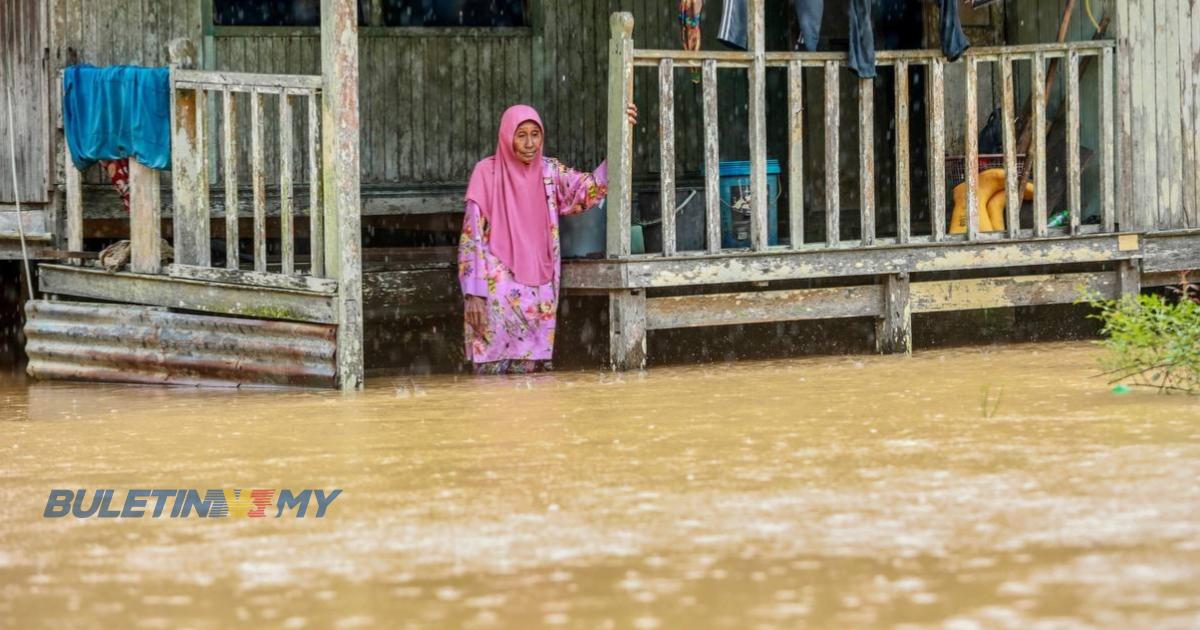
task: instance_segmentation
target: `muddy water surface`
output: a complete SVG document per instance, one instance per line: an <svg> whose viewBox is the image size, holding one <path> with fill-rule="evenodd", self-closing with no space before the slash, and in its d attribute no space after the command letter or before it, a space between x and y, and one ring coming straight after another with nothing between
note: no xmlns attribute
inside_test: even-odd
<svg viewBox="0 0 1200 630"><path fill-rule="evenodd" d="M0 381L0 627L225 627L241 621L290 628L556 626L618 628L854 627L910 624L914 627L1199 627L1200 618L1200 401L1145 392L1116 395L1096 374L1099 351L1085 342L926 352L904 357L817 358L654 369L643 374L561 373L540 377L373 379L365 392L251 392ZM324 518L46 519L43 512L51 488L197 488L341 488Z"/></svg>

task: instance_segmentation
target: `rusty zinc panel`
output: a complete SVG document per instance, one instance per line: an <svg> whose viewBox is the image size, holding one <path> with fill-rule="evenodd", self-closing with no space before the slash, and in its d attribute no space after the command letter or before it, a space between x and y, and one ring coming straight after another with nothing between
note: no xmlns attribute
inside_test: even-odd
<svg viewBox="0 0 1200 630"><path fill-rule="evenodd" d="M27 0L0 0L0 173L0 203L13 203L16 199L13 190L10 141L15 143L19 192L21 202L46 202L49 172L48 141L49 128L47 75L43 23L44 3ZM6 90L11 90L13 129L9 128L9 115Z"/></svg>
<svg viewBox="0 0 1200 630"><path fill-rule="evenodd" d="M333 387L335 374L336 326L177 313L154 307L37 300L27 302L25 331L29 376L41 379L65 379L136 383L223 386L289 385L294 386Z"/></svg>

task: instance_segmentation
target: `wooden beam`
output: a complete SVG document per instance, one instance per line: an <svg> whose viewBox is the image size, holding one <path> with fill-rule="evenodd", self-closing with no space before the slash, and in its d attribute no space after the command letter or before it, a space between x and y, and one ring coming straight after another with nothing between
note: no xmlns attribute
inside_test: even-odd
<svg viewBox="0 0 1200 630"><path fill-rule="evenodd" d="M788 67L789 134L788 190L789 198L789 232L792 249L800 249L804 244L804 128L803 67L799 61L791 61Z"/></svg>
<svg viewBox="0 0 1200 630"><path fill-rule="evenodd" d="M267 263L266 240L266 183L264 147L264 102L262 93L255 91L251 93L251 175L253 195L253 263L255 271L265 272Z"/></svg>
<svg viewBox="0 0 1200 630"><path fill-rule="evenodd" d="M966 195L967 207L967 240L977 240L979 235L979 224L980 202L979 196L978 123L978 84L976 59L969 53L963 58L966 67L965 96L965 111L966 121L964 131L965 159L964 168L967 187Z"/></svg>
<svg viewBox="0 0 1200 630"><path fill-rule="evenodd" d="M582 260L563 263L562 286L574 289L646 288L782 280L825 277L872 276L904 272L913 273L1113 261L1143 256L1136 235L1098 234L1013 241L993 238L979 241L945 241L941 243L877 246L868 248L848 247L775 251L759 254L678 256L674 258L642 257L620 261ZM1132 240L1132 246L1122 248L1122 240Z"/></svg>
<svg viewBox="0 0 1200 630"><path fill-rule="evenodd" d="M646 366L646 297L644 291L637 290L610 291L609 298L609 328L610 366L613 371L641 370Z"/></svg>
<svg viewBox="0 0 1200 630"><path fill-rule="evenodd" d="M1101 51L1100 80L1101 185L1101 223L1104 230L1110 232L1116 230L1116 181L1117 177L1115 121L1117 120L1114 101L1116 97L1114 86L1114 51L1110 48L1106 48Z"/></svg>
<svg viewBox="0 0 1200 630"><path fill-rule="evenodd" d="M846 287L730 293L654 298L646 299L647 330L803 320L876 316L882 311L881 294L875 286Z"/></svg>
<svg viewBox="0 0 1200 630"><path fill-rule="evenodd" d="M226 268L237 269L239 265L238 193L238 158L239 144L238 137L236 95L228 89L223 92L223 155L225 207L234 210L225 214Z"/></svg>
<svg viewBox="0 0 1200 630"><path fill-rule="evenodd" d="M337 290L337 280L307 276L284 275L277 273L226 269L175 264L167 266L167 274L172 277L199 281L313 292L333 296Z"/></svg>
<svg viewBox="0 0 1200 630"><path fill-rule="evenodd" d="M659 65L660 139L660 163L662 250L663 256L671 256L675 254L677 241L676 236L675 208L676 204L675 179L675 169L674 78L674 67L672 59L664 59Z"/></svg>
<svg viewBox="0 0 1200 630"><path fill-rule="evenodd" d="M931 234L935 243L945 239L946 229L945 127L944 64L943 59L933 59L929 65L929 125L930 195L932 202L931 212L932 216Z"/></svg>
<svg viewBox="0 0 1200 630"><path fill-rule="evenodd" d="M1043 237L1047 234L1047 190L1046 147L1046 124L1045 61L1043 54L1037 53L1032 62L1032 121L1033 147L1032 152L1033 165L1034 195L1033 228L1036 236Z"/></svg>
<svg viewBox="0 0 1200 630"><path fill-rule="evenodd" d="M608 185L606 251L609 258L623 258L631 253L632 146L633 136L625 111L627 103L632 100L633 82L632 52L633 48L632 36L634 25L633 16L625 11L612 14L610 21L609 70L607 119L607 164L610 175Z"/></svg>
<svg viewBox="0 0 1200 630"><path fill-rule="evenodd" d="M838 62L830 61L824 65L825 90L824 94L825 126L825 180L826 244L832 247L839 243L840 217L839 132L840 117L839 112L840 105L838 75Z"/></svg>
<svg viewBox="0 0 1200 630"><path fill-rule="evenodd" d="M911 283L911 297L913 313L942 312L1055 304L1068 304L1076 301L1083 292L1095 292L1106 298L1115 297L1118 277L1112 272L1085 272L1078 273L1043 274L992 278L980 278L922 282Z"/></svg>
<svg viewBox="0 0 1200 630"><path fill-rule="evenodd" d="M174 104L172 111L172 186L174 213L174 239L173 246L175 259L183 263L207 266L211 264L209 229L207 149L204 142L206 110L203 90L173 89Z"/></svg>
<svg viewBox="0 0 1200 630"><path fill-rule="evenodd" d="M754 59L749 69L748 121L749 133L751 200L751 226L750 234L751 248L757 252L769 247L767 162L766 117L766 72L764 59L765 45L764 8L765 0L749 0L749 25L748 42Z"/></svg>
<svg viewBox="0 0 1200 630"><path fill-rule="evenodd" d="M188 310L318 323L338 323L332 297L308 292L250 286L240 286L174 278L162 275L139 274L128 272L111 273L98 269L43 264L39 268L39 285L44 293L88 298L107 301L168 307Z"/></svg>
<svg viewBox="0 0 1200 630"><path fill-rule="evenodd" d="M322 183L323 179L321 161L320 104L319 94L310 94L307 99L308 120L307 131L308 138L307 142L309 178L309 206L310 272L313 277L325 277L324 213L322 203Z"/></svg>
<svg viewBox="0 0 1200 630"><path fill-rule="evenodd" d="M1118 261L1117 265L1116 276L1117 280L1116 284L1120 295L1138 296L1141 290L1141 277L1140 260L1136 259Z"/></svg>
<svg viewBox="0 0 1200 630"><path fill-rule="evenodd" d="M69 149L63 152L65 179L66 216L66 232L67 248L72 251L83 251L83 219L81 173L75 167L71 160ZM78 264L80 259L73 259L72 262Z"/></svg>
<svg viewBox="0 0 1200 630"><path fill-rule="evenodd" d="M281 273L288 275L295 273L295 266L293 212L293 136L292 109L289 96L282 93L279 97L279 147L280 207Z"/></svg>
<svg viewBox="0 0 1200 630"><path fill-rule="evenodd" d="M883 354L912 354L912 337L910 289L909 273L903 272L883 276L879 287L881 295L882 311L876 322L876 351Z"/></svg>
<svg viewBox="0 0 1200 630"><path fill-rule="evenodd" d="M364 379L361 259L361 237L359 91L359 66L356 0L322 0L321 9L323 122L322 127L323 148L324 208L327 216L334 219L325 223L327 266L335 273L339 287L336 303L338 323L337 360L339 386L344 390L361 388Z"/></svg>
<svg viewBox="0 0 1200 630"><path fill-rule="evenodd" d="M716 254L721 248L720 213L719 138L718 131L719 120L716 62L709 60L704 63L702 74L703 88L704 160L705 166L706 232L707 252Z"/></svg>
<svg viewBox="0 0 1200 630"><path fill-rule="evenodd" d="M1020 175L1017 163L1015 114L1015 101L1012 59L1005 56L1001 62L1003 137L1006 205L1005 226L1008 237L1014 239L1018 238L1019 228L1019 214L1023 196L1018 190L1018 182Z"/></svg>
<svg viewBox="0 0 1200 630"><path fill-rule="evenodd" d="M895 88L896 110L895 114L896 132L896 226L898 243L908 243L911 235L910 164L909 85L908 61L898 61L895 67Z"/></svg>
<svg viewBox="0 0 1200 630"><path fill-rule="evenodd" d="M861 244L865 246L874 244L876 234L875 219L876 209L874 143L874 78L859 79L859 162L861 226Z"/></svg>
<svg viewBox="0 0 1200 630"><path fill-rule="evenodd" d="M130 158L128 162L130 195L130 247L131 251L130 268L135 273L155 274L161 271L161 253L160 185L158 172L141 164L138 160Z"/></svg>
<svg viewBox="0 0 1200 630"><path fill-rule="evenodd" d="M1082 206L1080 140L1080 97L1079 74L1079 58L1077 53L1072 51L1069 56L1067 69L1066 94L1066 156L1069 222L1070 233L1075 234L1080 231Z"/></svg>

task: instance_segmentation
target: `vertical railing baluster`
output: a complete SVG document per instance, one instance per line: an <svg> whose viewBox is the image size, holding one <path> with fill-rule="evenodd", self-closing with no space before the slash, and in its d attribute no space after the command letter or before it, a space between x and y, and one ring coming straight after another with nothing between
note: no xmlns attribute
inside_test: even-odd
<svg viewBox="0 0 1200 630"><path fill-rule="evenodd" d="M764 250L769 244L767 162L765 84L766 83L764 14L763 7L765 0L750 0L749 5L750 16L748 42L753 58L749 71L749 108L751 203L751 248L756 251Z"/></svg>
<svg viewBox="0 0 1200 630"><path fill-rule="evenodd" d="M633 85L632 38L634 23L631 13L613 13L610 19L609 71L607 123L607 162L610 174L607 202L606 251L609 258L624 258L629 256L631 251L632 155L633 134L626 113L627 103L631 102Z"/></svg>
<svg viewBox="0 0 1200 630"><path fill-rule="evenodd" d="M979 233L979 219L980 205L979 194L978 123L977 65L975 58L969 54L964 57L966 69L966 94L965 111L966 121L964 133L965 150L966 154L964 168L967 186L966 196L967 206L967 240L977 240Z"/></svg>
<svg viewBox="0 0 1200 630"><path fill-rule="evenodd" d="M68 147L63 153L65 179L66 215L66 234L68 250L77 252L83 250L83 223L81 173L74 165ZM70 261L75 264L81 264L81 260L77 258Z"/></svg>
<svg viewBox="0 0 1200 630"><path fill-rule="evenodd" d="M195 235L197 248L198 265L208 267L212 265L210 223L211 218L209 180L208 96L206 90L196 89L195 125L196 133L196 151L195 156L197 173L196 208L195 225L190 228Z"/></svg>
<svg viewBox="0 0 1200 630"><path fill-rule="evenodd" d="M826 62L824 69L825 89L824 99L825 117L825 176L826 244L831 247L837 245L839 241L840 184L839 171L839 131L840 105L838 76L839 62L830 60Z"/></svg>
<svg viewBox="0 0 1200 630"><path fill-rule="evenodd" d="M135 158L128 159L130 207L130 270L135 273L158 274L161 270L161 225L160 188L158 171L145 166Z"/></svg>
<svg viewBox="0 0 1200 630"><path fill-rule="evenodd" d="M789 231L792 249L799 249L803 246L804 234L804 173L803 150L804 128L803 91L803 66L799 60L791 60L788 67L789 129L789 177L788 181L789 203Z"/></svg>
<svg viewBox="0 0 1200 630"><path fill-rule="evenodd" d="M223 156L225 199L226 268L231 269L239 269L239 238L238 149L236 93L227 88L223 92Z"/></svg>
<svg viewBox="0 0 1200 630"><path fill-rule="evenodd" d="M1077 52L1073 49L1068 52L1067 61L1068 70L1067 74L1066 133L1068 202L1070 234L1078 234L1081 223L1081 169L1079 133L1080 129L1079 84L1079 57Z"/></svg>
<svg viewBox="0 0 1200 630"><path fill-rule="evenodd" d="M1006 234L1010 238L1017 238L1019 233L1019 217L1022 195L1018 188L1018 181L1020 177L1020 170L1017 165L1015 119L1015 101L1012 58L1006 55L1000 59L1001 67L1003 131L1006 206L1005 213Z"/></svg>
<svg viewBox="0 0 1200 630"><path fill-rule="evenodd" d="M896 216L897 242L902 243L909 243L911 234L910 165L909 82L909 63L900 59L895 66L895 99L896 145L895 149L896 163Z"/></svg>
<svg viewBox="0 0 1200 630"><path fill-rule="evenodd" d="M859 161L861 224L861 244L865 246L875 244L875 190L874 129L874 78L859 79Z"/></svg>
<svg viewBox="0 0 1200 630"><path fill-rule="evenodd" d="M267 269L266 232L266 202L263 128L264 114L263 95L257 90L252 90L251 95L251 156L253 199L253 233L254 270L264 273Z"/></svg>
<svg viewBox="0 0 1200 630"><path fill-rule="evenodd" d="M1115 231L1116 184L1115 137L1114 82L1114 50L1107 46L1101 51L1100 78L1100 98L1101 164L1101 205L1102 225L1105 232ZM1200 42L1194 42L1195 45L1200 45Z"/></svg>
<svg viewBox="0 0 1200 630"><path fill-rule="evenodd" d="M717 253L721 250L720 213L719 136L718 131L719 121L716 60L709 59L703 62L702 78L703 84L703 113L705 157L706 231L708 253Z"/></svg>
<svg viewBox="0 0 1200 630"><path fill-rule="evenodd" d="M1033 59L1032 84L1033 155L1034 205L1034 233L1037 238L1047 236L1046 151L1046 115L1045 60L1044 53L1036 52Z"/></svg>
<svg viewBox="0 0 1200 630"><path fill-rule="evenodd" d="M929 150L930 192L932 211L932 239L936 242L943 241L946 233L946 193L945 158L945 124L944 61L939 57L935 57L929 63L929 120L928 131L929 139L928 146Z"/></svg>
<svg viewBox="0 0 1200 630"><path fill-rule="evenodd" d="M281 272L287 275L294 274L294 238L293 215L293 142L292 109L289 95L286 90L281 90L279 97L280 205Z"/></svg>
<svg viewBox="0 0 1200 630"><path fill-rule="evenodd" d="M675 136L674 113L674 63L672 59L662 59L659 66L660 136L660 158L662 252L664 256L673 256L676 252L676 233L675 210L676 201L675 168Z"/></svg>
<svg viewBox="0 0 1200 630"><path fill-rule="evenodd" d="M322 205L322 176L320 154L321 149L320 128L320 93L313 91L308 94L308 154L309 176L309 234L311 267L310 272L313 277L325 277L324 219Z"/></svg>

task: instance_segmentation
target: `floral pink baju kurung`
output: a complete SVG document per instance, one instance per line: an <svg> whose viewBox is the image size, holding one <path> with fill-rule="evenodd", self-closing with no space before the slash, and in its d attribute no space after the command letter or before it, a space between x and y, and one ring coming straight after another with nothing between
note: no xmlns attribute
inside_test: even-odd
<svg viewBox="0 0 1200 630"><path fill-rule="evenodd" d="M544 158L542 170L544 188L549 210L545 224L550 233L551 253L554 268L552 280L536 287L518 282L509 268L489 250L490 226L475 201L467 200L459 250L459 279L464 295L486 298L488 330L481 336L468 324L464 324L465 352L480 373L532 371L550 362L553 352L560 273L559 216L582 213L598 204L606 196L607 184L606 166L602 163L592 174L569 169L554 158Z"/></svg>

